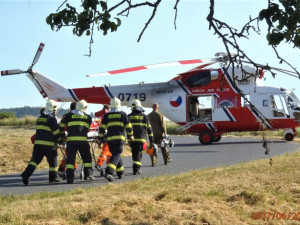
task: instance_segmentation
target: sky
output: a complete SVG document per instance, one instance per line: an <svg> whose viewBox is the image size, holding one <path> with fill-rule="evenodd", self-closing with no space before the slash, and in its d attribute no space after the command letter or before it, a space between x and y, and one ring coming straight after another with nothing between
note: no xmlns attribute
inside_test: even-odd
<svg viewBox="0 0 300 225"><path fill-rule="evenodd" d="M152 12L148 9L139 9L131 11L129 17L121 17L122 24L118 31L103 36L101 32L95 32L91 58L84 56L89 50L89 37L85 36L80 37L74 36L69 28L63 29L58 32L52 31L45 21L46 17L55 11L64 0L43 1L35 0L0 0L0 70L16 69L27 70L31 64L40 43L44 42L45 46L40 58L34 69L63 85L68 88L77 88L94 86L132 84L141 82L150 83L168 81L178 74L186 71L196 66L178 66L110 76L106 77L97 77L87 78L86 75L118 69L164 62L192 59L205 59L214 57L215 52L226 51L220 39L209 30L206 18L209 12L209 0L182 0L178 6L176 29L174 27L174 13L173 6L175 1L165 0L159 8L154 19L148 27L139 43L137 41L138 37ZM39 93L33 84L23 73L22 75L0 77L0 108L8 108L28 106L37 106L41 107L45 105L45 100ZM255 0L242 1L234 0L216 0L215 7L215 13L216 17L239 29L241 24L247 22L249 15L256 17L259 11L266 6L267 1ZM264 26L262 26L262 35L251 34L250 39L240 42L249 55L259 63L289 69L289 67L280 64L271 47L266 44ZM264 84L268 86L278 86L290 89L296 88L295 93L300 98L300 80L280 73L274 80L268 72L265 76ZM278 48L279 53L296 68L300 68L299 51L287 43ZM94 112L101 109L103 105L89 104L88 112ZM69 103L67 103L61 107L68 108ZM109 0L108 4L117 1Z"/></svg>

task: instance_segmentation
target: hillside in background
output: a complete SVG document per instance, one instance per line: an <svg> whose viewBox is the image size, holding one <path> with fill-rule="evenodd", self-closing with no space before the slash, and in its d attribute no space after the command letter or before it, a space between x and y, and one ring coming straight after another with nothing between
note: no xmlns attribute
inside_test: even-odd
<svg viewBox="0 0 300 225"><path fill-rule="evenodd" d="M10 108L6 108L0 109L0 112L13 112L17 118L21 118L25 116L33 116L38 117L40 115L40 111L41 107L37 107L25 106L24 107ZM60 109L57 116L59 117L68 112L69 112L69 109Z"/></svg>

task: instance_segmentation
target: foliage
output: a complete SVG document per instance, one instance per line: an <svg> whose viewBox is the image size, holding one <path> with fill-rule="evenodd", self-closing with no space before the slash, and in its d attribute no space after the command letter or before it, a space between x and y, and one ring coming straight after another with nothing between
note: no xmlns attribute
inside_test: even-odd
<svg viewBox="0 0 300 225"><path fill-rule="evenodd" d="M16 117L14 112L0 112L0 120L8 118L12 118Z"/></svg>
<svg viewBox="0 0 300 225"><path fill-rule="evenodd" d="M184 135L185 133L185 131L179 131L176 129L180 127L181 126L171 121L167 121L166 125L168 134L171 135Z"/></svg>
<svg viewBox="0 0 300 225"><path fill-rule="evenodd" d="M95 23L98 30L102 30L105 36L110 29L114 33L121 24L121 20L117 17L113 18L117 21L113 22L111 19L111 15L108 10L106 1L90 0L83 0L82 5L83 11L78 13L76 8L67 3L66 8L56 13L52 13L46 18L46 22L50 25L52 30L55 28L60 29L64 26L73 26L73 34L81 37L84 32L88 37L93 31Z"/></svg>
<svg viewBox="0 0 300 225"><path fill-rule="evenodd" d="M38 117L40 115L40 111L41 107L35 107L26 106L22 107L10 108L0 109L0 112L12 113L15 114L16 117L19 118L27 116L31 116ZM70 110L66 109L60 109L57 116L59 117L68 112ZM0 118L1 120L1 115Z"/></svg>
<svg viewBox="0 0 300 225"><path fill-rule="evenodd" d="M260 29L258 26L259 21L265 21L269 27L268 31L267 39L270 45L274 47L279 44L284 40L294 43L294 47L300 47L300 31L298 25L300 21L300 0L269 0L267 8L263 9L259 12L259 16L252 18L244 25L240 31L234 28L222 21L217 19L214 14L215 4L215 0L206 0L210 2L210 11L207 17L209 24L209 29L213 29L216 35L220 37L225 46L227 53L230 54L229 46L233 47L241 58L246 58L252 63L253 61L249 59L242 49L240 49L237 40L243 38L248 38L251 30L260 33ZM54 30L58 31L63 27L73 27L73 34L79 36L84 33L91 37L90 42L90 52L88 56L91 56L91 46L93 42L93 34L95 27L99 30L102 30L105 36L109 30L114 33L121 24L120 16L124 16L128 17L131 10L139 8L144 6L152 8L152 12L139 36L138 41L140 40L143 34L155 16L158 8L162 1L156 0L152 3L145 1L134 4L130 1L124 0L115 1L113 6L109 6L108 2L96 0L82 0L81 6L77 8L68 3L68 0L64 0L55 13L51 13L46 19L47 24ZM174 0L174 5L173 7L175 16L174 21L174 25L176 30L177 8L180 0ZM118 15L112 19L112 14ZM280 58L276 50L274 49L279 59ZM80 7L82 12L77 12ZM256 26L252 24L257 23Z"/></svg>
<svg viewBox="0 0 300 225"><path fill-rule="evenodd" d="M269 27L268 30L267 39L270 45L278 45L285 40L286 42L293 43L295 47L300 48L300 29L299 25L300 21L300 0L280 0L277 4L274 0L269 2L268 8L261 10L259 14L259 20L265 20Z"/></svg>

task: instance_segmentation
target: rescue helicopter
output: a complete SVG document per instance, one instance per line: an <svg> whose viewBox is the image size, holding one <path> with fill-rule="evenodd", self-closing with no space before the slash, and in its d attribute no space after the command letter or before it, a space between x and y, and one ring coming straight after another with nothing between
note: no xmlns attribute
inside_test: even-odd
<svg viewBox="0 0 300 225"><path fill-rule="evenodd" d="M292 141L296 133L296 127L300 127L300 101L292 90L287 90L283 88L263 86L256 81L263 77L263 72L250 64L245 65L229 65L226 69L226 64L229 59L227 53L217 53L214 58L177 61L177 62L162 63L110 71L86 76L90 77L103 76L176 65L199 64L195 68L179 74L168 82L150 83L142 83L127 85L76 88L70 89L54 81L32 68L38 61L44 47L41 42L30 67L25 71L18 69L1 71L1 76L12 75L26 73L28 77L33 83L43 97L60 102L70 102L85 99L88 103L109 104L111 98L116 97L120 99L123 106L127 106L132 99L139 99L144 107L151 108L153 103L158 103L161 111L166 118L180 125L179 129L184 130L188 134L199 134L199 141L203 144L209 144L220 141L223 134L229 132L272 130L284 129L284 136L287 141ZM209 67L218 62L219 66L213 68ZM291 74L294 72L273 68Z"/></svg>

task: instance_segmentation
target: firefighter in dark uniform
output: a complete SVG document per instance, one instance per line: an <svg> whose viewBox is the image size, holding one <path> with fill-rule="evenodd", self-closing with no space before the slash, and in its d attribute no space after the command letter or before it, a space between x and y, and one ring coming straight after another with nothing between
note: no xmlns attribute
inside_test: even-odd
<svg viewBox="0 0 300 225"><path fill-rule="evenodd" d="M142 174L140 169L142 165L142 152L144 149L144 145L147 141L147 133L149 139L150 145L150 149L153 145L153 135L150 123L148 118L146 114L142 113L145 111L142 106L140 100L136 99L135 99L131 101L130 100L129 107L131 107L132 112L128 115L130 123L131 123L133 128L134 139L131 143L130 141L130 146L132 151L133 169L133 174L136 175Z"/></svg>
<svg viewBox="0 0 300 225"><path fill-rule="evenodd" d="M68 133L66 143L67 141L67 146L66 150L68 154L66 163L66 167L67 183L70 184L74 183L74 174L76 155L77 151L79 151L83 161L84 171L84 180L94 180L92 168L92 159L90 149L90 144L89 146L87 135L92 121L91 117L84 112L87 110L87 103L85 100L81 100L76 104L76 109L69 113L61 120L60 126L60 130L63 134L66 126L67 126Z"/></svg>
<svg viewBox="0 0 300 225"><path fill-rule="evenodd" d="M61 141L61 137L59 131L59 127L57 121L55 117L55 113L57 110L57 105L55 101L49 100L46 104L45 110L41 110L41 116L37 119L36 128L36 133L33 150L32 157L28 165L24 171L21 175L23 179L23 183L28 186L30 176L32 175L36 168L42 160L44 156L46 157L49 165L49 182L59 182L60 180L57 174L58 169L57 162L57 143Z"/></svg>
<svg viewBox="0 0 300 225"><path fill-rule="evenodd" d="M148 115L153 132L153 138L154 143L160 146L162 153L164 161L165 166L166 165L171 162L171 158L170 158L168 150L166 146L161 146L161 142L167 135L166 125L165 122L163 114L158 111L159 107L158 103L154 103L152 107L153 111L149 114ZM153 155L151 156L152 166L156 166L157 162L157 152L153 152Z"/></svg>
<svg viewBox="0 0 300 225"><path fill-rule="evenodd" d="M133 140L133 135L132 126L128 119L128 117L126 113L120 110L121 105L121 101L117 98L112 98L110 102L111 110L103 116L103 121L102 119L101 125L99 129L99 146L104 138L104 133L107 143L108 141L109 148L112 154L109 163L106 168L105 173L105 177L108 181L112 182L115 178L113 176L116 170L119 179L121 179L124 173L124 169L123 164L121 157L121 153L123 152L123 146L125 142L125 134L124 132L126 128L127 136L128 140ZM108 132L105 134L106 130Z"/></svg>

